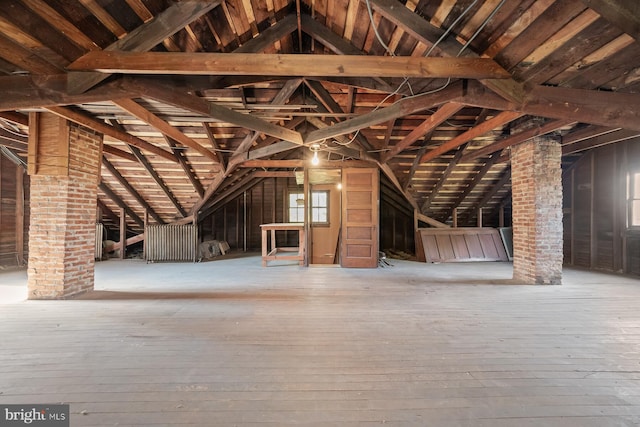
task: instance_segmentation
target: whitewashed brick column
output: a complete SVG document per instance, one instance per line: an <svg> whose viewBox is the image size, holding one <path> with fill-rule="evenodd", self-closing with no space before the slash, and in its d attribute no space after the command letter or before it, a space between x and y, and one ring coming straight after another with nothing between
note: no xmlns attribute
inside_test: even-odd
<svg viewBox="0 0 640 427"><path fill-rule="evenodd" d="M511 147L513 225L513 248L514 252L513 269L513 277L515 281L527 284L547 284L560 285L562 281L563 241L562 210L561 145L556 141L542 136Z"/></svg>
<svg viewBox="0 0 640 427"><path fill-rule="evenodd" d="M61 138L68 138L68 174L34 173L31 178L31 216L29 240L28 286L28 299L63 299L93 289L94 283L95 235L97 188L102 148L102 135L70 123L61 129L66 129L68 135L60 135Z"/></svg>

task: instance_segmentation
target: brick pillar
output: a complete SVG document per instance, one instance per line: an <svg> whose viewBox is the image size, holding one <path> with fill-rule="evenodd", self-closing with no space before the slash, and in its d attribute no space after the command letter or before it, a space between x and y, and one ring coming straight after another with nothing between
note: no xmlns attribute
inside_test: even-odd
<svg viewBox="0 0 640 427"><path fill-rule="evenodd" d="M97 190L102 146L102 135L46 113L39 114L30 119L29 168L31 176L31 215L29 239L28 288L29 299L62 299L93 289L94 282L95 234Z"/></svg>
<svg viewBox="0 0 640 427"><path fill-rule="evenodd" d="M513 280L527 284L561 284L562 276L563 247L562 207L561 157L561 145L550 138L538 137L511 148L513 222L513 262Z"/></svg>

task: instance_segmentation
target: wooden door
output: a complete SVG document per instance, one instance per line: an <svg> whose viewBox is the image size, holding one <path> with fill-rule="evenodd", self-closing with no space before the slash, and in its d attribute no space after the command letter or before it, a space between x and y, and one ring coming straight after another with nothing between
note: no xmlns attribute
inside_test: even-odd
<svg viewBox="0 0 640 427"><path fill-rule="evenodd" d="M345 168L342 172L342 206L341 267L374 268L378 266L378 220L379 178L377 168Z"/></svg>

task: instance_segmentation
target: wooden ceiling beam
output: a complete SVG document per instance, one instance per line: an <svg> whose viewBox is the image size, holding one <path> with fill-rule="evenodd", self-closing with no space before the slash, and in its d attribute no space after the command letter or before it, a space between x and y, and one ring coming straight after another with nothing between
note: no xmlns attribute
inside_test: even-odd
<svg viewBox="0 0 640 427"><path fill-rule="evenodd" d="M105 51L121 51L144 52L150 50L167 38L219 5L222 0L214 0L209 2L197 1L189 1L175 2L153 19L141 25L125 36L105 48ZM69 73L68 91L73 94L84 92L108 78L109 74L91 72L89 73Z"/></svg>
<svg viewBox="0 0 640 427"><path fill-rule="evenodd" d="M3 35L0 35L0 57L10 63L15 65L21 69L28 71L33 74L61 74L65 72L50 62L36 55L28 49Z"/></svg>
<svg viewBox="0 0 640 427"><path fill-rule="evenodd" d="M463 218L460 222L465 223L469 221L478 210L486 206L491 199L511 180L511 169L507 168L498 182L491 186L491 187L484 195L482 199L466 212Z"/></svg>
<svg viewBox="0 0 640 427"><path fill-rule="evenodd" d="M346 134L384 122L431 108L447 102L456 102L463 94L463 88L461 84L456 83L443 90L434 94L424 94L409 98L402 99L387 107L383 107L378 109L351 119L338 123L331 127L326 129L321 129L309 133L305 139L305 144L317 142L337 136Z"/></svg>
<svg viewBox="0 0 640 427"><path fill-rule="evenodd" d="M522 113L510 111L504 111L476 126L424 154L421 159L421 163L425 163L460 146L465 143L494 129L523 116Z"/></svg>
<svg viewBox="0 0 640 427"><path fill-rule="evenodd" d="M327 27L306 14L300 15L300 23L302 31L311 36L313 39L318 41L338 55L366 55L366 53L359 49ZM391 84L387 80L377 77L372 79L375 87L379 86L379 90L390 92L394 90ZM360 86L356 84L355 86Z"/></svg>
<svg viewBox="0 0 640 427"><path fill-rule="evenodd" d="M383 157L385 161L387 161L406 149L419 139L423 138L427 134L431 133L435 128L455 114L463 108L464 104L454 102L450 102L440 106L438 110L413 129L410 133L392 147L390 149Z"/></svg>
<svg viewBox="0 0 640 427"><path fill-rule="evenodd" d="M362 77L406 77L429 78L505 79L510 77L509 73L496 64L494 60L483 58L452 58L397 56L369 56L325 55L320 62L315 54L273 54L233 53L137 52L94 51L86 54L68 66L68 69L78 71L97 71L105 73L145 74L214 75L222 74L227 75L307 76Z"/></svg>
<svg viewBox="0 0 640 427"><path fill-rule="evenodd" d="M584 4L595 11L616 27L628 34L636 40L640 42L640 4L635 0L581 0Z"/></svg>
<svg viewBox="0 0 640 427"><path fill-rule="evenodd" d="M581 127L577 128L569 132L561 137L561 144L566 145L573 144L584 140L593 138L612 132L619 130L619 128L612 128L603 126L587 125L589 126Z"/></svg>
<svg viewBox="0 0 640 427"><path fill-rule="evenodd" d="M536 19L532 22L493 58L506 69L510 70L523 60L536 49L544 44L548 40L550 34L554 34L565 26L574 18L587 8L577 0L555 2L550 6Z"/></svg>
<svg viewBox="0 0 640 427"><path fill-rule="evenodd" d="M207 122L203 122L202 125L212 147L213 151L216 155L218 162L221 166L223 170L226 169L226 163L222 152L216 140L213 130Z"/></svg>
<svg viewBox="0 0 640 427"><path fill-rule="evenodd" d="M133 162L137 162L138 161L136 157L132 154L128 152L124 151L112 146L105 143L103 145L103 153L107 153L116 156Z"/></svg>
<svg viewBox="0 0 640 427"><path fill-rule="evenodd" d="M299 168L304 167L306 162L303 160L248 160L240 164L241 167L246 168Z"/></svg>
<svg viewBox="0 0 640 427"><path fill-rule="evenodd" d="M396 0L369 0L374 10L416 39L428 46L432 46L439 41L444 31L412 11L403 4ZM482 84L502 97L512 102L520 102L524 97L526 91L523 85L511 78L503 79L490 79L480 79ZM464 46L455 39L455 35L451 34L438 43L438 50L450 57L457 57ZM467 49L463 56L471 58L479 58L479 55Z"/></svg>
<svg viewBox="0 0 640 427"><path fill-rule="evenodd" d="M108 185L101 181L98 186L100 190L104 192L106 196L122 209L124 209L125 212L139 227L144 228L144 221L128 206L126 202L111 189Z"/></svg>
<svg viewBox="0 0 640 427"><path fill-rule="evenodd" d="M425 154L428 148L428 143L430 140L432 133L425 135L422 144L416 153L411 166L405 180L403 184L403 189L408 192L412 180L416 172L420 166L420 161L421 157Z"/></svg>
<svg viewBox="0 0 640 427"><path fill-rule="evenodd" d="M7 111L5 112L0 112L0 119L1 119L17 124L25 126L29 126L28 120L28 116L24 114L17 112Z"/></svg>
<svg viewBox="0 0 640 427"><path fill-rule="evenodd" d="M116 168L111 162L104 157L102 159L102 163L111 174L125 189L140 205L144 209L148 212L151 217L159 224L164 224L164 221L162 219L140 194L127 180Z"/></svg>
<svg viewBox="0 0 640 427"><path fill-rule="evenodd" d="M160 131L164 135L173 139L185 146L193 149L207 158L211 160L217 161L217 156L194 140L183 133L136 102L130 99L119 99L111 101L116 105L146 123ZM173 161L178 161L172 153Z"/></svg>
<svg viewBox="0 0 640 427"><path fill-rule="evenodd" d="M543 84L566 69L568 64L574 64L613 40L621 35L621 31L617 28L612 26L602 18L594 22L575 36L563 44L561 48L557 49L521 73L515 72L516 78L530 86L537 84Z"/></svg>
<svg viewBox="0 0 640 427"><path fill-rule="evenodd" d="M286 140L302 144L302 137L298 132L287 129L254 116L237 112L235 111L207 101L194 95L190 95L177 88L170 86L156 83L150 80L140 79L129 79L122 84L133 91L139 91L145 96L159 101L202 114L209 117L244 128L260 132Z"/></svg>
<svg viewBox="0 0 640 427"><path fill-rule="evenodd" d="M204 188L196 175L189 162L186 156L175 141L171 138L164 135L165 139L167 143L171 148L174 154L188 179L196 192L200 198L204 195Z"/></svg>
<svg viewBox="0 0 640 427"><path fill-rule="evenodd" d="M50 112L80 125L85 126L103 134L162 157L167 160L177 163L178 162L173 154L143 140L124 131L97 120L89 116L66 107L57 107L54 106L45 108Z"/></svg>
<svg viewBox="0 0 640 427"><path fill-rule="evenodd" d="M3 95L0 99L0 111L40 108L44 107L106 101L113 97L126 97L137 96L137 93L126 91L121 87L119 81L107 83L100 87L78 95L69 95L66 90L67 75L49 75L45 76L31 75L29 76L8 76L0 77L0 91Z"/></svg>
<svg viewBox="0 0 640 427"><path fill-rule="evenodd" d="M634 93L613 92L542 86L534 86L525 99L521 104L510 103L470 81L465 94L459 101L471 106L494 109L518 111L524 114L549 118L567 120L610 127L616 127L634 130L640 130L640 98Z"/></svg>
<svg viewBox="0 0 640 427"><path fill-rule="evenodd" d="M575 122L568 120L552 120L540 126L520 132L502 139L476 150L470 152L464 155L460 160L461 163L470 162L480 157L488 155L528 140L532 138L553 132L563 127L570 125Z"/></svg>
<svg viewBox="0 0 640 427"><path fill-rule="evenodd" d="M187 216L187 213L173 193L168 187L147 158L137 147L130 145L128 146L132 153L154 181L158 185L180 214L183 217Z"/></svg>
<svg viewBox="0 0 640 427"><path fill-rule="evenodd" d="M466 198L476 187L484 178L491 168L496 164L499 157L499 153L493 153L489 159L485 163L482 167L476 174L472 180L465 188L463 192L458 196L449 209L447 214L442 219L442 221L446 221L452 216L454 211L463 203Z"/></svg>
<svg viewBox="0 0 640 427"><path fill-rule="evenodd" d="M576 143L563 145L562 148L562 154L565 155L571 154L590 149L627 140L637 138L640 142L640 131L620 129L616 131L581 141Z"/></svg>
<svg viewBox="0 0 640 427"><path fill-rule="evenodd" d="M442 175L437 182L430 191L422 205L421 212L426 212L430 205L444 185L446 181L451 175L458 164L464 153L466 147L469 143L467 142L460 146L457 150L452 160L448 163L446 168Z"/></svg>

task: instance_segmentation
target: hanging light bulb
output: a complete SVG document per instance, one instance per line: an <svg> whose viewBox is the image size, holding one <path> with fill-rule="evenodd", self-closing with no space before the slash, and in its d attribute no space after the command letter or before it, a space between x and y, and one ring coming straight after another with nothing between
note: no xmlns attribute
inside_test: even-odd
<svg viewBox="0 0 640 427"><path fill-rule="evenodd" d="M311 164L315 166L317 166L319 163L318 151L320 150L320 145L318 144L313 144L310 146L310 150L313 152L313 156L311 160Z"/></svg>

